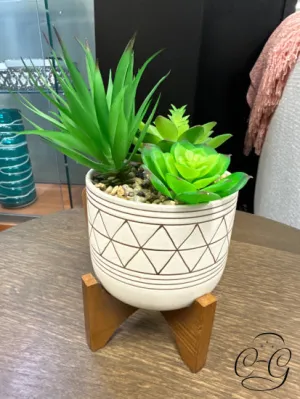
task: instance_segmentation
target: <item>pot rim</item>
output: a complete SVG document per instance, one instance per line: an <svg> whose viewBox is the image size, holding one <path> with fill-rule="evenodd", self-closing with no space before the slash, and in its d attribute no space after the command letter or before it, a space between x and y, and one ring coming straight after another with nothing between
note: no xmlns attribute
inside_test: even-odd
<svg viewBox="0 0 300 399"><path fill-rule="evenodd" d="M226 202L226 203L238 196L238 192L234 193L229 196L207 203L203 204L179 205L170 205L150 204L125 200L121 198L108 194L96 188L92 181L92 177L95 171L91 169L87 172L85 180L87 189L97 196L117 205L125 207L139 210L143 210L165 212L182 212L195 211L199 209L212 210Z"/></svg>

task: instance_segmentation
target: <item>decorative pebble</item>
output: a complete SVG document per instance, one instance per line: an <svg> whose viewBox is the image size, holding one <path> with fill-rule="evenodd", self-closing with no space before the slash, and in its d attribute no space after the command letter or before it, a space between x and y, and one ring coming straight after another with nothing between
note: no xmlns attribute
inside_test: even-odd
<svg viewBox="0 0 300 399"><path fill-rule="evenodd" d="M133 201L138 202L144 203L146 202L146 198L138 196L139 195L135 195L133 198Z"/></svg>
<svg viewBox="0 0 300 399"><path fill-rule="evenodd" d="M176 202L172 200L167 200L162 203L164 205L176 205Z"/></svg>
<svg viewBox="0 0 300 399"><path fill-rule="evenodd" d="M151 185L151 183L148 179L144 181L143 182L141 185L141 187L144 189L148 189Z"/></svg>
<svg viewBox="0 0 300 399"><path fill-rule="evenodd" d="M153 187L145 171L137 165L133 167L133 171L129 173L126 182L122 185L117 176L109 176L104 179L100 175L95 176L93 180L96 187L101 190L106 192L108 194L130 201L153 204L176 205L179 201L173 201L160 193Z"/></svg>
<svg viewBox="0 0 300 399"><path fill-rule="evenodd" d="M125 191L123 187L121 186L119 186L117 192L117 196L119 197L123 197L125 195Z"/></svg>
<svg viewBox="0 0 300 399"><path fill-rule="evenodd" d="M102 191L104 191L106 189L106 185L103 183L96 183L98 184L94 185Z"/></svg>
<svg viewBox="0 0 300 399"><path fill-rule="evenodd" d="M143 180L141 178L137 177L136 177L135 182L136 184L141 186L143 182Z"/></svg>
<svg viewBox="0 0 300 399"><path fill-rule="evenodd" d="M107 187L108 188L104 191L108 194L112 194L111 193L113 189L113 188L114 187L111 186Z"/></svg>
<svg viewBox="0 0 300 399"><path fill-rule="evenodd" d="M110 194L113 196L117 194L119 187L120 186L114 186Z"/></svg>

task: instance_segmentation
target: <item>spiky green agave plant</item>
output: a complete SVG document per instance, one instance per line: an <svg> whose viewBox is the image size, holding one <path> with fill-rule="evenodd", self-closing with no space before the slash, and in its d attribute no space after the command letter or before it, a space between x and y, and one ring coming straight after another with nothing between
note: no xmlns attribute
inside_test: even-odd
<svg viewBox="0 0 300 399"><path fill-rule="evenodd" d="M134 54L133 49L135 37L130 40L119 61L115 74L114 79L110 70L108 85L105 88L100 70L92 55L89 45L80 43L85 55L86 66L88 78L88 86L76 67L57 31L55 30L56 35L61 47L66 70L62 68L55 52L52 52L53 60L52 70L63 92L63 95L58 94L40 73L39 80L43 82L45 88L41 88L29 68L25 65L32 81L38 91L55 107L57 112L44 113L28 101L25 97L21 95L21 101L30 111L53 124L53 130L46 130L25 117L37 130L26 130L24 134L38 135L47 140L53 147L82 165L89 167L103 174L111 174L116 175L130 169L129 165L131 160L138 150L141 144L155 113L159 101L159 97L150 111L150 106L154 92L167 76L163 76L155 85L146 97L137 111L135 107L136 92L142 76L149 63L158 55L160 51L151 56L138 71L134 76ZM149 115L142 133L138 135L138 140L134 140L141 122L147 113Z"/></svg>

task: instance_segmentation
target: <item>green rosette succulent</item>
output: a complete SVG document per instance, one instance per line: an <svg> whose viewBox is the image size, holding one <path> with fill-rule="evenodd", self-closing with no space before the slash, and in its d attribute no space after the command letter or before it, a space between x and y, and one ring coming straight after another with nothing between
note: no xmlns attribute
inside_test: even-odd
<svg viewBox="0 0 300 399"><path fill-rule="evenodd" d="M226 197L238 191L244 187L250 177L242 172L229 173L228 168L230 164L230 156L218 153L215 149L207 145L194 145L188 142L182 142L172 144L170 152L163 152L157 145L147 145L142 150L142 158L145 170L149 172L149 177L155 189L170 198L188 204L194 204L205 203Z"/></svg>
<svg viewBox="0 0 300 399"><path fill-rule="evenodd" d="M189 120L189 115L185 115L186 109L186 105L179 108L177 108L172 104L169 113L168 118L160 115L156 117L154 124L149 125L144 141L146 143L150 143L158 145L164 152L169 152L174 142L187 141L194 144L206 144L213 148L217 148L231 137L231 134L223 134L212 138L213 129L216 125L216 122L211 122L201 125L190 127ZM146 124L142 123L140 125L140 131L144 130Z"/></svg>

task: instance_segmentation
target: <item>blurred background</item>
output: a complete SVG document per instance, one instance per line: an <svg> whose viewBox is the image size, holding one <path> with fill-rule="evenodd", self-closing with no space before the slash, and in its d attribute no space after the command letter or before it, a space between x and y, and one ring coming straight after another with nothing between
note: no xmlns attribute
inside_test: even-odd
<svg viewBox="0 0 300 399"><path fill-rule="evenodd" d="M38 137L29 136L26 143L15 143L13 133L4 140L4 133L12 131L18 117L14 110L25 111L11 90L21 93L44 112L51 112L51 106L39 93L27 87L20 58L30 59L42 64L41 70L46 73L46 61L49 56L50 49L42 34L52 39L55 50L59 53L58 44L53 33L53 24L58 29L80 71L85 74L84 58L80 47L74 38L87 39L96 56L106 77L110 67L114 68L125 45L134 32L138 32L136 46L136 65L140 65L151 54L161 48L166 49L152 64L146 74L139 94L140 99L162 75L171 69L171 74L162 88L163 95L160 104L159 112L166 113L172 102L178 107L186 103L193 123L200 124L214 120L218 122L217 133L231 133L235 136L226 144L222 150L233 155L232 170L243 170L256 177L258 158L254 154L246 158L243 154L243 145L249 114L246 96L249 85L249 73L269 36L284 18L295 11L297 0L163 0L0 0L0 32L2 40L0 48L0 230L28 219L74 207L81 206L81 196L86 169L60 154ZM240 194L239 208L249 212L253 212L253 201L255 178ZM23 158L27 162L21 179L29 183L19 188L19 181L7 182L7 176L18 176ZM20 130L31 128L24 118L19 124ZM45 128L45 122L34 120ZM32 117L27 110L25 114Z"/></svg>

